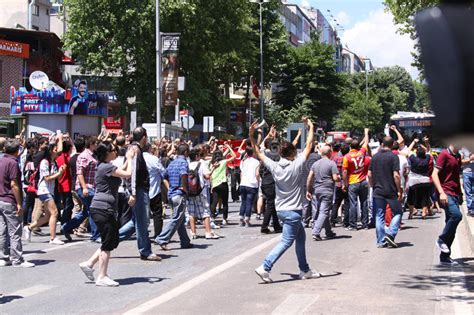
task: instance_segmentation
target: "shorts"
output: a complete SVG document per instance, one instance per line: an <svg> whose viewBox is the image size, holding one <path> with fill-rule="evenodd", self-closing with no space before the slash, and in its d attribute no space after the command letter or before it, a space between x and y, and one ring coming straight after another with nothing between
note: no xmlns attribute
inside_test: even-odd
<svg viewBox="0 0 474 315"><path fill-rule="evenodd" d="M211 214L209 204L207 201L207 197L205 194L201 193L199 196L195 197L188 197L187 203L187 207L189 215L195 218L203 219L211 216Z"/></svg>
<svg viewBox="0 0 474 315"><path fill-rule="evenodd" d="M119 231L120 225L116 218L116 214L114 210L110 209L110 210L99 209L95 208L91 208L90 211L92 218L97 226L98 231L100 232L101 240L101 251L111 251L118 247L119 241Z"/></svg>
<svg viewBox="0 0 474 315"><path fill-rule="evenodd" d="M410 187L409 189L407 201L408 205L414 206L417 208L429 207L431 204L432 185L429 183L426 183L422 184L418 184Z"/></svg>
<svg viewBox="0 0 474 315"><path fill-rule="evenodd" d="M38 195L38 197L41 202L45 202L53 199L53 196L52 195L48 193L49 194L46 194Z"/></svg>

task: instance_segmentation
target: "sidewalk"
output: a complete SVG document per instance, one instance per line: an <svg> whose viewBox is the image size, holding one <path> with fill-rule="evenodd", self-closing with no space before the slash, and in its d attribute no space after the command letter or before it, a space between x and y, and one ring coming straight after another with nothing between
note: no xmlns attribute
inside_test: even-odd
<svg viewBox="0 0 474 315"><path fill-rule="evenodd" d="M466 226L467 230L468 237L471 248L474 252L474 217L468 215L466 204L465 201L461 207L461 210L463 214L463 221Z"/></svg>

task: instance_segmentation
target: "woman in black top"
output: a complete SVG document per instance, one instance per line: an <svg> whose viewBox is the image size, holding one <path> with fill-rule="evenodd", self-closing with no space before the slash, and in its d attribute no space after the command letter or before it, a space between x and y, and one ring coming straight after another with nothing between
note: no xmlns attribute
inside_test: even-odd
<svg viewBox="0 0 474 315"><path fill-rule="evenodd" d="M432 189L431 176L433 169L433 160L430 154L427 154L426 150L423 146L419 145L416 150L416 154L412 155L408 158L410 165L410 172L408 176L408 188L409 186L407 202L410 210L409 219L413 218L417 211L416 208L422 208L422 220L429 214L429 208L431 204L431 193Z"/></svg>
<svg viewBox="0 0 474 315"><path fill-rule="evenodd" d="M107 274L108 265L110 257L110 252L118 246L119 240L119 231L120 225L117 219L117 210L118 190L121 183L121 178L130 178L132 173L132 160L135 154L133 150L127 151L126 160L122 168L118 168L111 163L117 156L117 148L110 142L100 143L96 150L99 163L95 174L96 190L91 205L91 216L96 224L101 236L101 247L91 256L89 260L80 264L80 267L90 281L94 281L93 267L98 260L100 262L99 273L96 283L97 286L117 286L120 284L110 278Z"/></svg>

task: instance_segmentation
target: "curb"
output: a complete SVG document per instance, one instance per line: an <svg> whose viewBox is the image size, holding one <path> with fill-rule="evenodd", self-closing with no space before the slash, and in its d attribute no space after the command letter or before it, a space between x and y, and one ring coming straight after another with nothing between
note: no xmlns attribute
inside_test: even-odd
<svg viewBox="0 0 474 315"><path fill-rule="evenodd" d="M474 217L468 216L467 213L467 209L465 203L461 206L461 207L463 215L463 220L466 227L469 241L471 249L471 251L474 251Z"/></svg>

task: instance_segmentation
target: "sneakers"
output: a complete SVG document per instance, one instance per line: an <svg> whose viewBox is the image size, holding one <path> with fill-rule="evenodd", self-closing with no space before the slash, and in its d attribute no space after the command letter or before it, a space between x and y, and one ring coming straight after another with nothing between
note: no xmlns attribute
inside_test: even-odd
<svg viewBox="0 0 474 315"><path fill-rule="evenodd" d="M140 258L141 260L150 261L161 261L162 259L161 257L155 254L150 254L152 255L146 256L141 255Z"/></svg>
<svg viewBox="0 0 474 315"><path fill-rule="evenodd" d="M384 238L384 240L387 244L390 247L394 248L398 248L398 244L395 242L394 237L388 234L386 234Z"/></svg>
<svg viewBox="0 0 474 315"><path fill-rule="evenodd" d="M246 228L250 228L251 226L251 224L247 219L244 223L246 224L244 225Z"/></svg>
<svg viewBox="0 0 474 315"><path fill-rule="evenodd" d="M95 280L94 275L94 270L93 268L88 266L86 262L79 264L79 266L80 268L88 279L88 280L93 281Z"/></svg>
<svg viewBox="0 0 474 315"><path fill-rule="evenodd" d="M263 234L271 234L272 233L270 229L266 228L262 228L260 232Z"/></svg>
<svg viewBox="0 0 474 315"><path fill-rule="evenodd" d="M318 234L314 235L312 237L314 241L322 241L322 239L320 235Z"/></svg>
<svg viewBox="0 0 474 315"><path fill-rule="evenodd" d="M191 239L197 239L198 238L197 234L191 233Z"/></svg>
<svg viewBox="0 0 474 315"><path fill-rule="evenodd" d="M25 241L30 242L31 242L31 231L29 227L30 226L24 226L23 229L23 237Z"/></svg>
<svg viewBox="0 0 474 315"><path fill-rule="evenodd" d="M357 231L357 228L351 227L353 226L349 226L344 229L347 231Z"/></svg>
<svg viewBox="0 0 474 315"><path fill-rule="evenodd" d="M263 282L268 283L274 282L273 281L270 276L270 272L265 270L263 266L264 265L262 265L255 269L256 274L261 278Z"/></svg>
<svg viewBox="0 0 474 315"><path fill-rule="evenodd" d="M222 224L220 225L224 226L228 225L228 221L224 219L222 220Z"/></svg>
<svg viewBox="0 0 474 315"><path fill-rule="evenodd" d="M220 237L221 236L217 235L213 232L209 233L206 233L205 238L208 239L219 239Z"/></svg>
<svg viewBox="0 0 474 315"><path fill-rule="evenodd" d="M57 238L53 238L55 239L51 239L49 242L49 244L56 245L64 245L65 243Z"/></svg>
<svg viewBox="0 0 474 315"><path fill-rule="evenodd" d="M241 227L245 227L245 222L243 218L242 219L241 217L239 226Z"/></svg>
<svg viewBox="0 0 474 315"><path fill-rule="evenodd" d="M102 278L101 278L96 281L96 286L109 287L115 287L119 286L119 283L113 280L107 276Z"/></svg>
<svg viewBox="0 0 474 315"><path fill-rule="evenodd" d="M326 239L332 239L336 237L336 233L331 231L330 233L326 233Z"/></svg>
<svg viewBox="0 0 474 315"><path fill-rule="evenodd" d="M5 259L0 259L0 267L2 267L11 266L12 264L11 260L7 258L3 258Z"/></svg>
<svg viewBox="0 0 474 315"><path fill-rule="evenodd" d="M220 226L216 225L214 221L212 221L210 227L211 225L211 229L220 229Z"/></svg>
<svg viewBox="0 0 474 315"><path fill-rule="evenodd" d="M387 248L388 246L389 245L385 242L382 243L378 244L377 243L377 248Z"/></svg>
<svg viewBox="0 0 474 315"><path fill-rule="evenodd" d="M261 220L261 214L257 214L256 216L256 220Z"/></svg>
<svg viewBox="0 0 474 315"><path fill-rule="evenodd" d="M453 267L461 265L456 261L452 259L449 256L448 258L444 258L440 260L440 265L447 266L451 266Z"/></svg>
<svg viewBox="0 0 474 315"><path fill-rule="evenodd" d="M439 248L441 252L448 254L450 253L450 250L448 246L439 238L438 239L436 242L437 247Z"/></svg>
<svg viewBox="0 0 474 315"><path fill-rule="evenodd" d="M22 263L18 264L12 264L13 267L18 268L31 268L35 266L35 264L27 261L23 261Z"/></svg>
<svg viewBox="0 0 474 315"><path fill-rule="evenodd" d="M72 237L71 237L70 233L63 230L63 232L62 230L64 236L67 240L67 241L71 242L72 241Z"/></svg>
<svg viewBox="0 0 474 315"><path fill-rule="evenodd" d="M321 274L318 272L311 270L310 270L306 272L301 271L299 275L299 279L304 280L309 279L313 279L321 277Z"/></svg>

